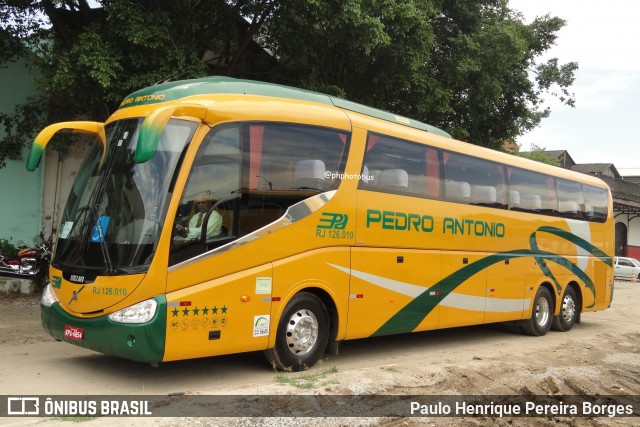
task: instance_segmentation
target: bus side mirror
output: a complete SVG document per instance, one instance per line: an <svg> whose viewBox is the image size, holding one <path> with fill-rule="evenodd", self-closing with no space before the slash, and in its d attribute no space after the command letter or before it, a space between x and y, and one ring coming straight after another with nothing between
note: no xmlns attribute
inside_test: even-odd
<svg viewBox="0 0 640 427"><path fill-rule="evenodd" d="M50 125L41 131L36 137L32 145L28 158L26 168L30 171L34 171L38 166L43 153L51 139L58 131L69 131L76 133L92 134L97 136L102 144L103 150L102 150L104 158L106 139L104 127L104 123L85 121L74 121L70 122L63 122Z"/></svg>
<svg viewBox="0 0 640 427"><path fill-rule="evenodd" d="M207 107L197 104L184 104L176 106L158 108L151 112L145 119L141 127L138 137L134 159L135 163L143 163L149 160L154 156L164 129L169 120L174 116L184 116L193 117L206 122L207 118Z"/></svg>

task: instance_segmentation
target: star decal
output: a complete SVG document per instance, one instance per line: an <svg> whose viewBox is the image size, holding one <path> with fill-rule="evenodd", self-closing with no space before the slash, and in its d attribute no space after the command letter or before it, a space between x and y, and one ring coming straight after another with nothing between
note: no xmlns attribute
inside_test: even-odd
<svg viewBox="0 0 640 427"><path fill-rule="evenodd" d="M174 317L178 317L178 314L179 312L177 308L174 308L173 312L172 310L173 316Z"/></svg>
<svg viewBox="0 0 640 427"><path fill-rule="evenodd" d="M226 314L226 313L228 309L225 304L221 309L222 313L222 314Z"/></svg>
<svg viewBox="0 0 640 427"><path fill-rule="evenodd" d="M213 314L217 314L218 313L218 309L217 306L214 305L213 310L212 308Z"/></svg>
<svg viewBox="0 0 640 427"><path fill-rule="evenodd" d="M188 308L184 308L186 309L182 310L183 314L183 317L187 317L189 313L189 309Z"/></svg>
<svg viewBox="0 0 640 427"><path fill-rule="evenodd" d="M202 309L203 315L207 315L209 311L209 307L208 309L206 306Z"/></svg>
<svg viewBox="0 0 640 427"><path fill-rule="evenodd" d="M200 310L197 307L197 306L192 310L194 314L194 315L198 315Z"/></svg>

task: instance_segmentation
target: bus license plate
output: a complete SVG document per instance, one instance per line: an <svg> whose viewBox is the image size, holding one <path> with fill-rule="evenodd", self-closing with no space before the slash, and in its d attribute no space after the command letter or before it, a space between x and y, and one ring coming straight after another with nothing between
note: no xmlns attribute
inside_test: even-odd
<svg viewBox="0 0 640 427"><path fill-rule="evenodd" d="M83 340L84 334L83 328L70 326L69 325L65 325L65 329L64 334L65 338L67 338L79 341Z"/></svg>

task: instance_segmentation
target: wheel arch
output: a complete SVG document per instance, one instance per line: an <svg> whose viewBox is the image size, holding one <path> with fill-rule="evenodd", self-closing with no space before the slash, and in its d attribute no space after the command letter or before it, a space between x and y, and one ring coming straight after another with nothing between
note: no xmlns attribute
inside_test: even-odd
<svg viewBox="0 0 640 427"><path fill-rule="evenodd" d="M576 303L576 307L578 311L578 315L576 323L580 323L580 316L582 311L583 305L583 294L582 289L579 284L576 280L573 280L568 283L566 287L570 287L574 290L577 299ZM557 305L558 313L555 315L559 315L560 308L558 303ZM564 294L564 289L563 292Z"/></svg>
<svg viewBox="0 0 640 427"><path fill-rule="evenodd" d="M330 324L329 329L329 343L335 341L338 336L340 323L339 305L336 301L336 296L328 289L318 283L308 283L303 286L298 286L286 295L282 300L278 308L272 312L273 325L275 325L274 332L277 331L277 326L289 302L297 295L304 292L310 293L319 298L325 307L328 315ZM275 344L276 340L276 333L271 333L269 339L268 348L272 348Z"/></svg>
<svg viewBox="0 0 640 427"><path fill-rule="evenodd" d="M313 294L321 300L325 307L329 316L330 327L329 328L329 342L335 341L337 336L339 322L339 318L338 309L332 296L328 292L321 288L315 287L310 287L301 290L298 292L307 292Z"/></svg>
<svg viewBox="0 0 640 427"><path fill-rule="evenodd" d="M560 297L558 297L557 291L556 291L554 286L549 282L545 281L545 282L540 283L539 288L543 287L547 289L550 293L552 297L553 308L552 308L551 312L555 314L559 304ZM537 293L537 288L536 291Z"/></svg>
<svg viewBox="0 0 640 427"><path fill-rule="evenodd" d="M582 310L583 298L583 294L582 289L578 283L577 281L573 280L567 284L567 287L571 287L575 291L577 299L578 299L578 305L577 303L580 313Z"/></svg>

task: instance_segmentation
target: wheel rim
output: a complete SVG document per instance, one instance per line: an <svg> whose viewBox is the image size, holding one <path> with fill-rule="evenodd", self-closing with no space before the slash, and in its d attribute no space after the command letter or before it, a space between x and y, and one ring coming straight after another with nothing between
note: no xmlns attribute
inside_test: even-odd
<svg viewBox="0 0 640 427"><path fill-rule="evenodd" d="M295 311L287 323L286 334L286 340L288 348L294 355L301 356L309 353L317 342L318 334L318 322L316 317L308 308Z"/></svg>
<svg viewBox="0 0 640 427"><path fill-rule="evenodd" d="M536 309L536 321L539 326L545 326L549 319L549 303L546 298L543 297L538 299Z"/></svg>
<svg viewBox="0 0 640 427"><path fill-rule="evenodd" d="M576 308L574 300L569 296L568 295L564 297L562 305L562 315L565 321L571 321L575 314Z"/></svg>

